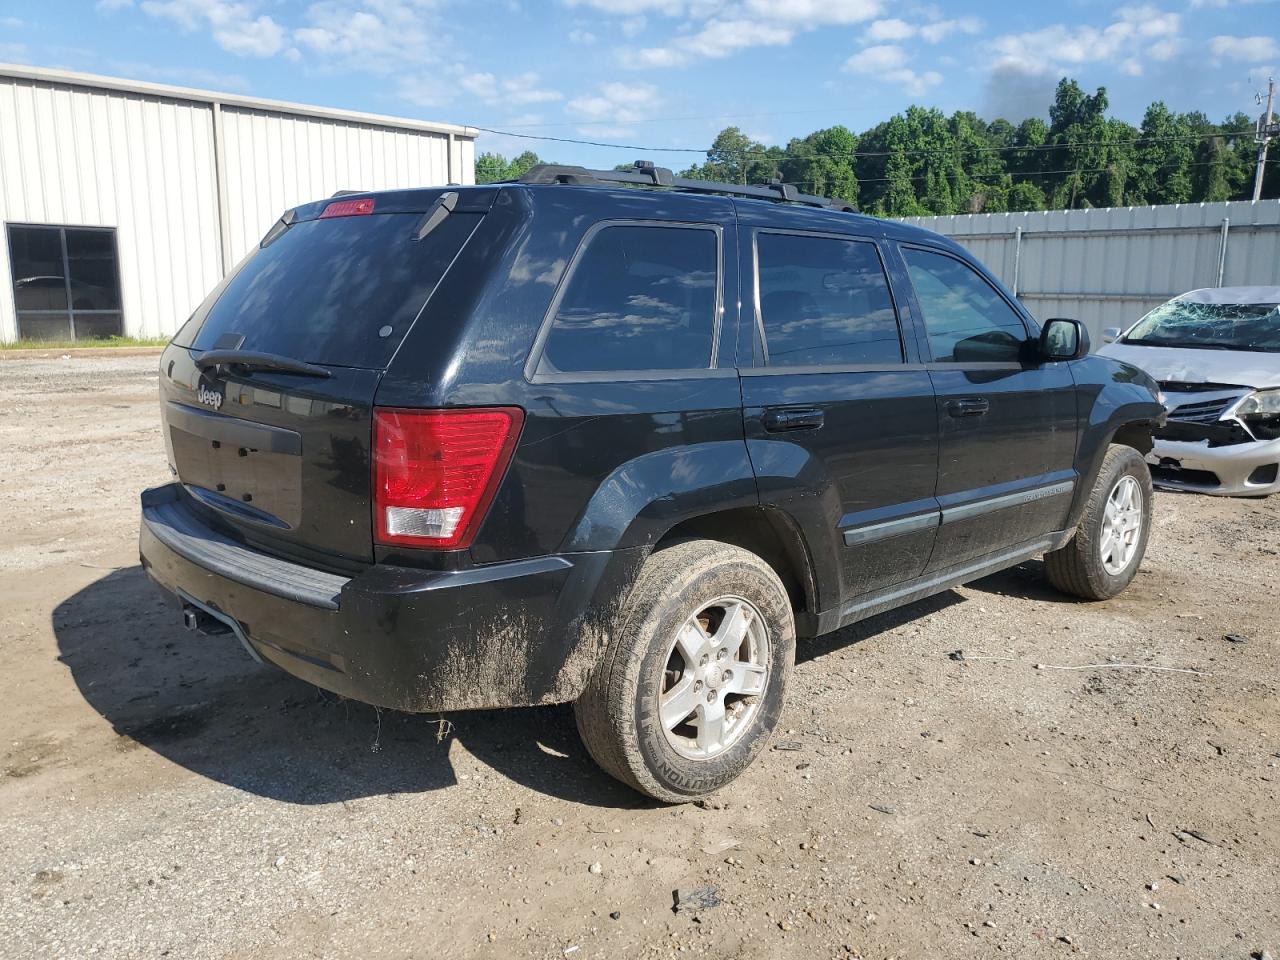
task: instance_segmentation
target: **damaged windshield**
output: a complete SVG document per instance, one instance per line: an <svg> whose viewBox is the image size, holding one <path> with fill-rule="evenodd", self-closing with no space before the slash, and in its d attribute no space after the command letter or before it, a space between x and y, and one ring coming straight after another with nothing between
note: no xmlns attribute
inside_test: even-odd
<svg viewBox="0 0 1280 960"><path fill-rule="evenodd" d="M1268 352L1280 352L1280 303L1222 304L1199 303L1175 299L1155 308L1133 327L1122 341L1127 344Z"/></svg>

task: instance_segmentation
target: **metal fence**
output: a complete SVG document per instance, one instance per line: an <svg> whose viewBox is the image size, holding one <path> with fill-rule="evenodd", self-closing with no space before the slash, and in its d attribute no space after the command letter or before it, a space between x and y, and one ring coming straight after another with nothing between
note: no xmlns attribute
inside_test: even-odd
<svg viewBox="0 0 1280 960"><path fill-rule="evenodd" d="M1104 327L1127 327L1151 308L1183 292L1202 287L1280 285L1280 200L1159 206L911 218L907 221L953 238L981 260L1041 319L1056 316L1076 317L1088 326L1096 347Z"/></svg>

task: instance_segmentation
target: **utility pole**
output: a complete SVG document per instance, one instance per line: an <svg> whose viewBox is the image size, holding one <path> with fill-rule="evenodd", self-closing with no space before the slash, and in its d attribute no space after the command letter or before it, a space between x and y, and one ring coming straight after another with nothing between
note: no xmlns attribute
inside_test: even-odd
<svg viewBox="0 0 1280 960"><path fill-rule="evenodd" d="M1255 135L1255 141L1259 144L1257 157L1253 198L1255 202L1261 199L1261 195L1270 139L1280 134L1280 124L1275 123L1273 109L1275 89L1275 79L1271 76L1268 80L1268 89L1265 112L1260 116Z"/></svg>

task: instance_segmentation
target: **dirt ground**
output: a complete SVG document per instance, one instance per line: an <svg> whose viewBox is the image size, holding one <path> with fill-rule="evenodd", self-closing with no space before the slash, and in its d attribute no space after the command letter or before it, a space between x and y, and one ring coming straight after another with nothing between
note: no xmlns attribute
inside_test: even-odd
<svg viewBox="0 0 1280 960"><path fill-rule="evenodd" d="M1145 569L1125 596L1101 605L1072 602L1044 586L1038 561L803 646L778 744L715 803L670 808L647 802L596 771L577 739L568 707L451 715L452 726L342 701L250 661L233 642L190 636L146 584L136 561L137 491L166 478L153 357L5 360L0 370L0 957L259 957L462 958L657 957L949 957L1243 958L1280 948L1280 700L1277 696L1280 503L1159 494ZM674 913L673 890L715 886L720 905Z"/></svg>

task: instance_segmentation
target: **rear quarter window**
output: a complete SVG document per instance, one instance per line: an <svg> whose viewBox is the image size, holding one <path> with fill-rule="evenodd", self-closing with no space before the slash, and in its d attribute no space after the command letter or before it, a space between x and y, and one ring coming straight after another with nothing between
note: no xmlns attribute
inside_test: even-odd
<svg viewBox="0 0 1280 960"><path fill-rule="evenodd" d="M484 215L455 212L421 240L412 239L422 214L379 214L299 221L263 249L254 252L200 309L207 310L201 323L200 311L174 341L200 351L211 349L224 334L243 334L242 350L270 353L325 365L374 368L385 367L447 269Z"/></svg>
<svg viewBox="0 0 1280 960"><path fill-rule="evenodd" d="M710 366L718 306L720 247L718 231L711 227L671 225L609 224L594 230L572 268L562 294L556 302L537 368L537 374L565 374L621 371L703 369Z"/></svg>

